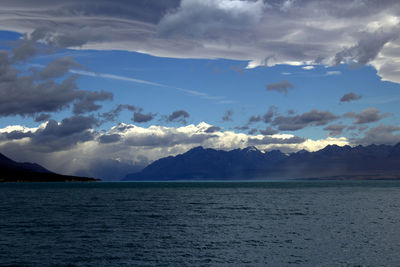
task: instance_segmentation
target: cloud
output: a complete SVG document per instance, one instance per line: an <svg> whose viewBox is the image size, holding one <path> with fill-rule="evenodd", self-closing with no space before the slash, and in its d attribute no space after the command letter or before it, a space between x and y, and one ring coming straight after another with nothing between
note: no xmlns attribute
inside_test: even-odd
<svg viewBox="0 0 400 267"><path fill-rule="evenodd" d="M98 139L99 143L106 144L113 143L117 142L121 140L121 135L117 134L103 134L105 135L101 135Z"/></svg>
<svg viewBox="0 0 400 267"><path fill-rule="evenodd" d="M67 74L69 72L70 68L82 68L82 66L75 61L73 59L71 56L66 56L68 57L59 58L51 62L47 65L45 67L40 73L40 77L43 79L47 79L51 78L51 79L60 77Z"/></svg>
<svg viewBox="0 0 400 267"><path fill-rule="evenodd" d="M19 45L18 46L13 48L12 50L13 54L12 59L14 62L17 61L25 61L29 58L30 58L36 54L35 43L30 41L29 42L19 43Z"/></svg>
<svg viewBox="0 0 400 267"><path fill-rule="evenodd" d="M364 137L360 138L354 138L350 139L351 143L359 145L382 144L386 144L391 145L396 144L400 142L400 134L393 134L400 131L400 127L396 126L388 125L382 125L372 128L366 132L365 131Z"/></svg>
<svg viewBox="0 0 400 267"><path fill-rule="evenodd" d="M313 66L318 64L329 66L343 62L359 65L370 64L376 69L383 80L400 82L400 54L397 48L400 43L398 36L398 29L400 5L397 1L341 1L335 5L328 1L311 0L305 1L277 1L201 0L135 1L117 1L98 0L94 9L90 0L73 0L66 2L39 0L33 6L30 1L3 0L2 4L0 29L27 33L24 45L19 45L14 54L15 60L23 60L35 54L35 41L43 42L58 48L67 47L72 48L122 50L136 51L162 57L191 58L204 58L211 59L220 58L249 61L248 68L281 64Z"/></svg>
<svg viewBox="0 0 400 267"><path fill-rule="evenodd" d="M153 120L156 115L157 114L149 113L145 114L138 111L139 112L134 112L133 118L132 118L134 122L141 123L148 122L152 120Z"/></svg>
<svg viewBox="0 0 400 267"><path fill-rule="evenodd" d="M76 114L82 114L98 110L102 107L101 105L94 103L100 101L112 100L113 98L113 94L109 92L102 91L98 92L98 91L93 92L87 91L78 101L74 103L73 108L73 113Z"/></svg>
<svg viewBox="0 0 400 267"><path fill-rule="evenodd" d="M272 128L272 127L268 127L264 130L260 130L260 133L263 135L273 135L279 133L279 131L275 129Z"/></svg>
<svg viewBox="0 0 400 267"><path fill-rule="evenodd" d="M325 74L326 76L339 75L342 73L339 71L327 71Z"/></svg>
<svg viewBox="0 0 400 267"><path fill-rule="evenodd" d="M211 126L204 131L207 133L211 133L221 131L221 128L217 126Z"/></svg>
<svg viewBox="0 0 400 267"><path fill-rule="evenodd" d="M169 147L178 145L182 145L199 144L204 142L208 139L217 137L209 134L199 133L195 133L188 135L178 131L165 129L162 135L152 135L142 134L130 135L124 139L124 145L135 147L150 147L152 148L157 147L161 148L165 147Z"/></svg>
<svg viewBox="0 0 400 267"><path fill-rule="evenodd" d="M306 139L299 137L295 136L288 138L278 138L269 136L265 136L261 139L257 138L249 138L248 143L251 145L259 145L278 144L300 144L306 141Z"/></svg>
<svg viewBox="0 0 400 267"><path fill-rule="evenodd" d="M6 155L16 160L26 162L36 162L54 171L66 174L99 175L98 167L100 162L105 164L104 169L108 170L104 177L109 178L122 177L127 169L132 168L139 169L159 158L183 153L192 148L200 145L209 148L228 150L255 145L261 150L281 149L286 152L296 151L302 149L313 151L322 148L328 144L336 144L341 145L348 144L347 139L343 138L330 138L318 140L305 139L289 134L276 134L271 136L257 135L251 135L215 129L211 132L209 128L214 126L203 122L196 125L190 125L179 127L169 127L157 126L141 127L131 124L119 124L103 131L94 130L98 121L94 117L74 116L58 122L52 120L35 128L28 128L20 126L9 126L5 128L0 128L0 151ZM116 169L114 177L111 171L113 165Z"/></svg>
<svg viewBox="0 0 400 267"><path fill-rule="evenodd" d="M368 129L368 126L360 126L357 128L359 132L362 132Z"/></svg>
<svg viewBox="0 0 400 267"><path fill-rule="evenodd" d="M355 124L364 124L369 123L376 122L390 115L387 113L381 114L379 110L375 108L369 108L362 110L358 115L354 112L349 112L344 115L344 117L351 118L353 118Z"/></svg>
<svg viewBox="0 0 400 267"><path fill-rule="evenodd" d="M10 61L8 52L4 51L0 51L0 116L10 116L14 115L27 116L33 116L39 113L48 112L56 112L67 108L74 104L74 113L79 114L99 109L101 106L93 102L108 100L112 99L113 94L108 92L96 92L78 89L76 82L76 76L74 75L67 77L59 83L51 79L47 79L43 81L36 79L35 74L29 75L24 74L17 70ZM49 72L46 77L50 78L54 73L50 76ZM56 63L51 62L48 66Z"/></svg>
<svg viewBox="0 0 400 267"><path fill-rule="evenodd" d="M210 0L183 0L179 8L167 13L161 20L158 26L158 34L164 38L177 37L195 38L195 39L207 37L217 31L226 30L231 32L238 31L245 29L249 29L254 26L260 21L262 14L263 2L259 0L255 1L225 0L220 0L216 1Z"/></svg>
<svg viewBox="0 0 400 267"><path fill-rule="evenodd" d="M54 120L50 120L35 128L30 128L19 126L9 126L0 130L0 144L12 147L17 150L22 149L21 151L28 153L51 153L59 151L65 151L70 149L81 143L84 143L93 140L97 134L93 127L98 126L98 120L92 116L73 116L63 119L60 123ZM32 161L36 161L38 158L32 158ZM17 139L19 142L15 143Z"/></svg>
<svg viewBox="0 0 400 267"><path fill-rule="evenodd" d="M148 122L154 119L157 115L156 113L143 113L143 109L142 108L127 104L119 104L113 109L107 112L100 114L99 115L103 122L115 121L123 110L127 110L133 112L132 122L133 121L137 123L141 123ZM173 115L176 116L180 114L178 114Z"/></svg>
<svg viewBox="0 0 400 267"><path fill-rule="evenodd" d="M59 123L54 120L49 120L43 128L39 128L34 134L31 139L31 143L34 147L35 150L42 151L52 151L63 150L68 149L80 142L86 142L94 139L94 134L93 127L98 124L98 120L91 116L90 117L80 116L75 116L64 119Z"/></svg>
<svg viewBox="0 0 400 267"><path fill-rule="evenodd" d="M270 106L268 111L262 116L263 122L268 123L270 123L275 115L277 110L278 109L274 106Z"/></svg>
<svg viewBox="0 0 400 267"><path fill-rule="evenodd" d="M186 124L186 120L185 119L190 117L189 113L183 110L176 110L178 111L174 111L171 115L168 116L167 121L169 122L178 121L182 123Z"/></svg>
<svg viewBox="0 0 400 267"><path fill-rule="evenodd" d="M42 113L40 114L39 115L35 117L35 122L42 122L47 120L51 118L51 115L50 114Z"/></svg>
<svg viewBox="0 0 400 267"><path fill-rule="evenodd" d="M234 129L242 131L250 129L249 128L249 126L245 125L243 126L236 126Z"/></svg>
<svg viewBox="0 0 400 267"><path fill-rule="evenodd" d="M266 85L267 91L275 91L280 93L284 93L285 97L287 94L289 89L294 89L294 88L293 84L288 81L284 80L282 81L277 83L273 83L269 84Z"/></svg>
<svg viewBox="0 0 400 267"><path fill-rule="evenodd" d="M349 102L361 99L362 97L362 95L356 95L355 93L351 92L349 93L347 93L341 97L340 102Z"/></svg>
<svg viewBox="0 0 400 267"><path fill-rule="evenodd" d="M255 116L251 116L249 119L248 123L250 124L256 122L260 122L262 118L260 117L262 116L259 115Z"/></svg>
<svg viewBox="0 0 400 267"><path fill-rule="evenodd" d="M211 100L215 100L221 104L230 104L234 102L228 99L223 96L213 96L206 93L195 90L186 89L182 88L154 82L130 77L112 74L95 72L88 71L84 70L79 70L73 69L69 72L76 74L92 77L96 77L110 79L135 83L143 84L175 90L189 95L203 99Z"/></svg>
<svg viewBox="0 0 400 267"><path fill-rule="evenodd" d="M223 116L222 119L224 121L232 121L233 111L231 110L227 110Z"/></svg>
<svg viewBox="0 0 400 267"><path fill-rule="evenodd" d="M0 140L19 140L25 138L34 136L32 135L34 134L30 131L23 131L13 130L13 131L2 133L0 133Z"/></svg>
<svg viewBox="0 0 400 267"><path fill-rule="evenodd" d="M340 124L333 124L326 127L322 129L329 132L329 136L338 136L342 134L344 129L346 129L347 126Z"/></svg>
<svg viewBox="0 0 400 267"><path fill-rule="evenodd" d="M254 128L252 128L252 129L248 131L248 135L253 135L257 133L258 131L258 129Z"/></svg>
<svg viewBox="0 0 400 267"><path fill-rule="evenodd" d="M74 69L69 71L72 73L87 76L93 77L97 77L110 79L124 81L135 83L143 84L161 87L168 87L165 85L145 80L137 79L129 77L105 73L94 72L82 70L78 70Z"/></svg>
<svg viewBox="0 0 400 267"><path fill-rule="evenodd" d="M115 121L116 119L120 114L123 110L128 110L133 112L140 109L132 105L126 104L119 104L117 107L107 112L105 112L99 115L103 120L103 122L111 121Z"/></svg>
<svg viewBox="0 0 400 267"><path fill-rule="evenodd" d="M249 118L248 124L254 123L262 121L265 123L270 123L275 115L276 115L277 109L278 108L274 106L270 106L268 110L265 114L261 115L254 116L254 115Z"/></svg>
<svg viewBox="0 0 400 267"><path fill-rule="evenodd" d="M335 115L328 111L319 111L314 109L314 110L299 115L289 116L280 116L276 117L272 122L272 126L278 126L278 129L282 131L294 131L302 129L309 126L320 126L325 125L332 121L336 120L339 117Z"/></svg>
<svg viewBox="0 0 400 267"><path fill-rule="evenodd" d="M385 32L381 30L373 33L374 34L364 32L357 44L340 52L336 54L335 59L336 64L344 63L348 63L360 66L366 64L375 59L378 54L382 49L385 44L398 38L398 33L390 32Z"/></svg>
<svg viewBox="0 0 400 267"><path fill-rule="evenodd" d="M302 69L307 70L311 70L315 68L314 66L303 66Z"/></svg>

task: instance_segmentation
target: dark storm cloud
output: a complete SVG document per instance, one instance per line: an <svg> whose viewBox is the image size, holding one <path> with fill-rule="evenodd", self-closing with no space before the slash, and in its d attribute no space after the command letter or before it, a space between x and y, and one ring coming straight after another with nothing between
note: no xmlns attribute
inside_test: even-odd
<svg viewBox="0 0 400 267"><path fill-rule="evenodd" d="M216 132L221 131L221 128L217 126L211 126L204 131L207 133L212 133Z"/></svg>
<svg viewBox="0 0 400 267"><path fill-rule="evenodd" d="M362 132L368 129L368 126L360 126L356 129L360 132Z"/></svg>
<svg viewBox="0 0 400 267"><path fill-rule="evenodd" d="M338 136L342 134L344 129L346 129L347 126L346 125L338 124L333 124L328 126L322 129L326 130L324 131L329 131L329 136Z"/></svg>
<svg viewBox="0 0 400 267"><path fill-rule="evenodd" d="M233 111L231 110L227 110L223 116L222 119L224 121L232 121Z"/></svg>
<svg viewBox="0 0 400 267"><path fill-rule="evenodd" d="M17 140L28 137L32 137L33 135L33 133L31 131L25 132L15 130L13 131L4 133L0 133L0 140Z"/></svg>
<svg viewBox="0 0 400 267"><path fill-rule="evenodd" d="M293 84L288 81L284 80L283 81L276 83L271 83L266 85L267 92L268 91L275 91L279 93L284 93L284 95L287 95L289 89L294 89L294 88Z"/></svg>
<svg viewBox="0 0 400 267"><path fill-rule="evenodd" d="M381 31L379 31L373 34L367 33L362 34L361 38L356 45L346 49L336 54L335 59L335 63L339 64L343 62L349 62L360 66L368 63L376 57L381 50L385 44L393 40L397 39L399 33L394 33L392 32L388 33Z"/></svg>
<svg viewBox="0 0 400 267"><path fill-rule="evenodd" d="M320 126L325 125L332 121L336 120L339 117L335 115L328 111L319 111L314 109L314 110L299 115L289 116L278 116L272 121L272 125L277 126L279 130L284 131L294 131L302 129L309 126Z"/></svg>
<svg viewBox="0 0 400 267"><path fill-rule="evenodd" d="M153 120L155 118L156 114L150 113L144 114L146 113L141 113L139 110L138 112L134 112L133 118L132 118L134 122L141 123L147 122Z"/></svg>
<svg viewBox="0 0 400 267"><path fill-rule="evenodd" d="M277 109L278 108L274 106L270 106L268 110L265 114L261 115L254 116L254 115L249 118L248 124L254 123L262 121L265 123L270 123L275 115L276 115Z"/></svg>
<svg viewBox="0 0 400 267"><path fill-rule="evenodd" d="M174 111L171 115L168 116L167 121L169 122L178 121L183 123L186 124L186 120L185 119L190 117L189 113L183 110L176 110L178 111Z"/></svg>
<svg viewBox="0 0 400 267"><path fill-rule="evenodd" d="M258 129L254 128L248 131L249 136L250 135L253 135L257 133L258 131Z"/></svg>
<svg viewBox="0 0 400 267"><path fill-rule="evenodd" d="M26 33L21 40L16 41L13 43L12 54L12 60L13 62L20 61L25 61L30 58L36 54L36 43L35 45L36 40L31 40L27 37Z"/></svg>
<svg viewBox="0 0 400 267"><path fill-rule="evenodd" d="M51 118L51 115L50 114L42 113L40 114L39 115L35 117L35 122L41 122L46 121Z"/></svg>
<svg viewBox="0 0 400 267"><path fill-rule="evenodd" d="M104 134L106 135L101 135L98 139L99 143L105 144L118 142L119 141L121 140L121 135L117 134Z"/></svg>
<svg viewBox="0 0 400 267"><path fill-rule="evenodd" d="M392 145L397 143L400 142L400 134L395 134L395 133L400 131L400 127L396 126L388 125L382 125L372 128L366 132L362 138L352 138L350 139L351 143L359 145L381 144L385 144Z"/></svg>
<svg viewBox="0 0 400 267"><path fill-rule="evenodd" d="M31 151L49 153L71 149L78 144L89 141L94 140L96 134L93 130L94 127L98 125L98 120L92 116L73 116L64 119L59 123L54 120L49 120L45 126L41 127L34 131L28 131L26 132L17 130L0 134L0 139L10 141L24 138L28 138L27 142L16 144L15 147L21 147L21 151ZM13 145L13 144L9 142L8 146Z"/></svg>
<svg viewBox="0 0 400 267"><path fill-rule="evenodd" d="M356 95L355 93L351 92L346 94L341 97L340 102L348 102L358 100L362 98L362 96L360 95Z"/></svg>
<svg viewBox="0 0 400 267"><path fill-rule="evenodd" d="M12 56L13 61L25 61L29 58L33 56L36 52L34 43L30 42L29 43L25 43L13 49L12 48L13 54L13 58Z"/></svg>
<svg viewBox="0 0 400 267"><path fill-rule="evenodd" d="M235 129L243 131L244 130L248 130L249 128L249 126L245 125L243 126L237 126L233 129Z"/></svg>
<svg viewBox="0 0 400 267"><path fill-rule="evenodd" d="M267 112L268 113L266 113L262 116L263 122L268 123L270 123L275 115L277 110L278 109L274 106L271 106Z"/></svg>
<svg viewBox="0 0 400 267"><path fill-rule="evenodd" d="M256 122L260 122L262 118L260 117L262 116L258 115L256 116L252 116L250 117L248 122L249 124L252 123Z"/></svg>
<svg viewBox="0 0 400 267"><path fill-rule="evenodd" d="M74 109L77 113L81 113L98 109L100 106L93 102L108 100L112 98L112 93L104 92L92 92L78 89L76 82L77 76L73 75L69 76L59 83L49 79L42 81L37 81L33 75L29 76L23 75L13 66L6 51L0 51L0 116L8 116L12 115L31 116L44 112L56 112L68 108L71 104L75 104Z"/></svg>
<svg viewBox="0 0 400 267"><path fill-rule="evenodd" d="M73 59L71 56L66 56L68 57L59 58L48 64L40 73L41 78L44 79L55 78L63 76L69 72L70 68L82 68L82 66L75 61Z"/></svg>
<svg viewBox="0 0 400 267"><path fill-rule="evenodd" d="M115 120L120 114L123 110L128 110L133 112L140 109L132 105L126 104L120 104L115 108L107 112L100 114L100 116L103 120L104 121L108 122L109 121L115 121Z"/></svg>
<svg viewBox="0 0 400 267"><path fill-rule="evenodd" d="M83 116L72 116L64 119L59 123L53 120L48 121L47 125L43 129L39 129L35 132L30 141L35 150L53 152L68 149L81 142L86 142L94 139L95 135L91 128L98 125L98 120L90 115L89 117Z"/></svg>
<svg viewBox="0 0 400 267"><path fill-rule="evenodd" d="M96 91L92 92L88 91L81 91L86 93L76 102L74 103L73 110L74 114L81 114L90 112L95 111L101 108L102 106L98 104L96 104L96 102L101 101L112 100L113 98L113 93L109 92L101 91L100 92Z"/></svg>
<svg viewBox="0 0 400 267"><path fill-rule="evenodd" d="M279 133L279 131L275 129L272 128L272 127L268 127L264 130L260 130L260 133L263 135L273 135Z"/></svg>
<svg viewBox="0 0 400 267"><path fill-rule="evenodd" d="M136 127L133 125L123 123L119 123L116 127L115 125L115 131L118 132L124 132L130 129L132 129Z"/></svg>
<svg viewBox="0 0 400 267"><path fill-rule="evenodd" d="M349 112L344 115L344 117L351 118L353 118L355 124L364 124L369 123L376 122L390 115L390 114L387 113L381 114L379 110L375 108L368 108L363 110L358 114L354 112Z"/></svg>
<svg viewBox="0 0 400 267"><path fill-rule="evenodd" d="M306 139L299 137L296 136L288 138L276 138L268 136L265 136L261 139L253 138L249 138L248 140L248 144L251 145L259 145L278 144L299 144L305 142Z"/></svg>
<svg viewBox="0 0 400 267"><path fill-rule="evenodd" d="M46 136L44 135L54 136L62 138L62 137L82 132L86 130L92 129L94 126L98 124L98 120L92 116L88 117L84 116L72 116L64 119L59 123L53 120L49 121L49 122L44 129L39 131L41 135Z"/></svg>

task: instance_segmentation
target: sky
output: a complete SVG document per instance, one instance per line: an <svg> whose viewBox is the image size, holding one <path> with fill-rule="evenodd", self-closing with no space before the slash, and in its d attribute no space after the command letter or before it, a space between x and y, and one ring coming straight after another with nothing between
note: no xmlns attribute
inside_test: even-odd
<svg viewBox="0 0 400 267"><path fill-rule="evenodd" d="M183 153L196 146L228 150L253 146L266 152L276 149L289 153L304 149L314 152L328 145L348 145L395 144L400 142L399 106L400 102L400 2L371 0L168 0L164 1L148 0L129 1L121 0L72 0L68 1L46 0L3 0L0 12L0 153L17 161L36 162L53 171L65 174L92 176L108 179L118 179L129 173L135 172L161 157Z"/></svg>

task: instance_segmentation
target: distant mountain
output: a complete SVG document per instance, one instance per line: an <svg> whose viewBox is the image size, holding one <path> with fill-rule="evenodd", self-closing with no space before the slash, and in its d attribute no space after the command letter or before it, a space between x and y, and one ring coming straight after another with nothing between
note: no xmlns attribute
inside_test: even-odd
<svg viewBox="0 0 400 267"><path fill-rule="evenodd" d="M400 143L394 146L384 145L357 146L355 147L330 145L321 150L314 152L310 152L303 150L288 155L276 150L265 153L254 147L226 151L196 147L183 154L168 157L157 160L138 173L128 174L124 180L199 180L216 179L220 180L251 179L395 179L400 178Z"/></svg>
<svg viewBox="0 0 400 267"><path fill-rule="evenodd" d="M0 153L0 182L52 182L75 181L97 181L98 179L83 177L72 176L56 174L35 163L19 163L12 160Z"/></svg>

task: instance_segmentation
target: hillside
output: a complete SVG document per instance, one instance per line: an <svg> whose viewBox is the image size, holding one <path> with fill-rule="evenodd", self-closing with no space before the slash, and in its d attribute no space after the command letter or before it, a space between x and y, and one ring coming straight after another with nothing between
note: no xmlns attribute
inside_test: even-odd
<svg viewBox="0 0 400 267"><path fill-rule="evenodd" d="M141 172L127 175L125 180L199 180L216 179L220 180L251 179L377 179L395 179L400 178L400 143L394 146L384 145L357 146L355 147L330 145L316 152L299 151L288 155L276 150L265 153L254 147L226 151L196 147L183 154L160 159L147 166Z"/></svg>
<svg viewBox="0 0 400 267"><path fill-rule="evenodd" d="M35 163L21 163L14 161L0 153L0 182L55 182L78 181L98 181L98 179L83 177L71 176L54 173L39 165Z"/></svg>

